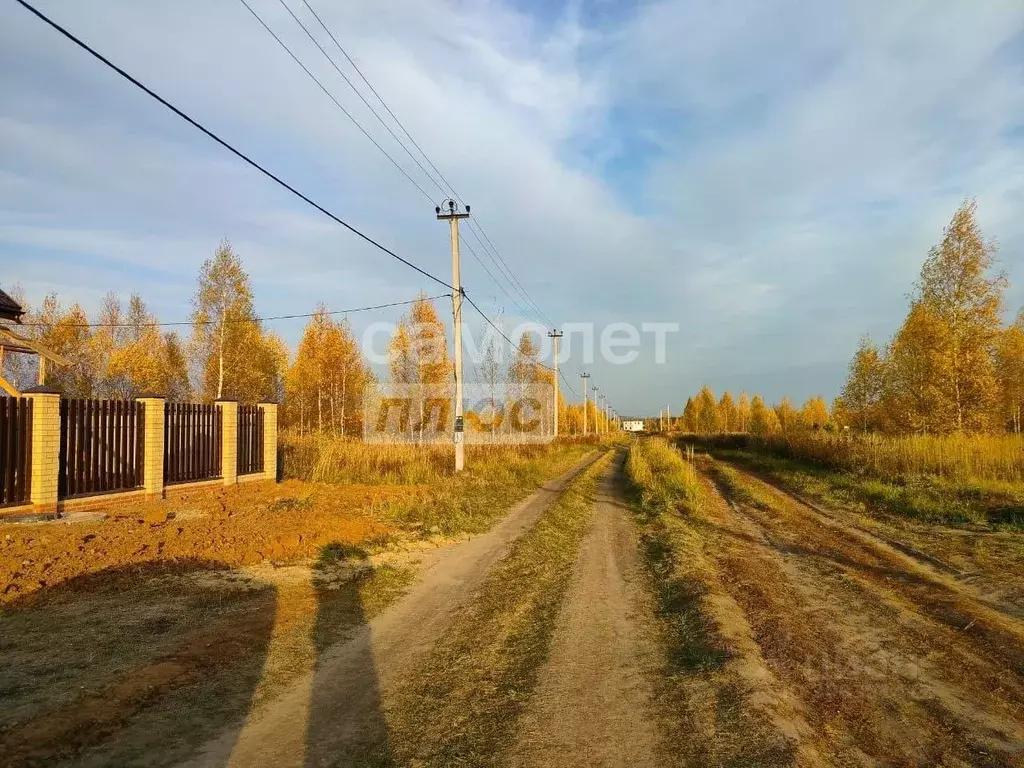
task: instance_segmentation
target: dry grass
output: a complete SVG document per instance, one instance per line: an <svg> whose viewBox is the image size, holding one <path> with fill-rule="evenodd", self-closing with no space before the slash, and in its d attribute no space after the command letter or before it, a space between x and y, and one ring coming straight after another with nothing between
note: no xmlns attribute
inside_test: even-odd
<svg viewBox="0 0 1024 768"><path fill-rule="evenodd" d="M327 435L299 435L285 432L280 437L285 477L315 482L408 485L441 483L453 477L453 446L447 445L366 444L358 439ZM570 438L553 443L525 444L467 445L466 450L466 464L470 469L484 471L516 462L529 461L570 446L594 445L602 442L595 438L583 439Z"/></svg>
<svg viewBox="0 0 1024 768"><path fill-rule="evenodd" d="M720 765L784 766L793 763L793 745L773 726L773 713L765 711L765 703L774 693L764 690L767 678L759 654L735 605L726 598L714 556L723 544L707 521L708 505L717 501L689 463L660 439L636 440L631 447L626 469L636 494L637 515L649 587L656 600L658 633L665 651L663 670L654 695L666 737L665 750L672 764L691 766ZM758 706L751 706L751 699L758 699Z"/></svg>
<svg viewBox="0 0 1024 768"><path fill-rule="evenodd" d="M684 460L681 454L666 441L659 438L636 440L631 446L627 463L627 474L639 494L643 508L656 512L671 511L679 507L692 508L699 500L700 486L693 466Z"/></svg>
<svg viewBox="0 0 1024 768"><path fill-rule="evenodd" d="M987 436L952 435L948 436L902 436L856 435L803 431L755 442L774 452L815 462L829 467L869 473L882 478L891 479L928 475L961 482L992 481L1015 483L1024 482L1024 439L1015 435Z"/></svg>

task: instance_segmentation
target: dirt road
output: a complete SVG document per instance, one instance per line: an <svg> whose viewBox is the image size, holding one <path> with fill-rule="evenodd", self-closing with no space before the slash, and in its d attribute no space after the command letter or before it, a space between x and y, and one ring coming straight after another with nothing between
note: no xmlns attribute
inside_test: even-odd
<svg viewBox="0 0 1024 768"><path fill-rule="evenodd" d="M240 591L213 591L199 604L211 625L202 647L225 642L224 653L242 653L224 632L245 616L267 624L263 645L250 651L249 679L238 686L225 713L228 678L211 678L205 709L190 714L198 723L216 713L216 726L190 730L180 707L162 721L133 715L104 727L104 745L137 741L134 751L55 752L75 765L300 766L689 766L1024 766L1024 626L1016 606L979 581L947 567L922 532L911 547L838 511L810 505L743 469L708 458L697 461L701 492L694 503L642 508L625 483L621 451L596 455L531 496L483 535L415 556L421 577L392 575L375 610L356 581L311 581L309 567L271 569ZM46 735L84 732L74 718L22 736L24 755L48 756ZM180 653L149 671L170 676L189 665ZM292 617L316 617L284 633L269 628ZM133 678L132 696L146 697L147 680ZM142 616L151 635L159 617Z"/></svg>
<svg viewBox="0 0 1024 768"><path fill-rule="evenodd" d="M621 469L617 466L603 478L591 524L579 553L568 594L559 616L548 661L542 669L533 701L521 720L519 738L510 763L517 768L531 766L654 766L659 737L651 705L658 650L648 632L650 601L645 594L635 531L629 521L630 512L623 504Z"/></svg>
<svg viewBox="0 0 1024 768"><path fill-rule="evenodd" d="M821 508L814 508L738 468L709 463L705 468L716 485L708 484L703 534L716 542L716 561L727 594L741 610L775 684L798 703L800 716L810 727L793 736L804 753L824 765L896 765L997 766L1024 765L1024 624L916 552L908 553L881 538L856 529Z"/></svg>
<svg viewBox="0 0 1024 768"><path fill-rule="evenodd" d="M187 766L309 766L350 764L348 759L389 761L388 728L385 715L388 699L431 649L455 613L462 609L497 561L507 552L510 544L535 522L575 477L593 461L596 456L534 493L487 533L427 557L422 564L422 579L405 597L373 621L357 629L348 640L322 653L314 670L299 679L273 703L207 745Z"/></svg>

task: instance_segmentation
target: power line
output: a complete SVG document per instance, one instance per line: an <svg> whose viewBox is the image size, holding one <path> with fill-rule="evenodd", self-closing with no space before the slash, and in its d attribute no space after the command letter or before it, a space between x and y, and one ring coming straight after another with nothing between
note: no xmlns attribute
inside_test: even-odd
<svg viewBox="0 0 1024 768"><path fill-rule="evenodd" d="M334 104L348 118L424 197L434 202L429 193L412 177L341 103L252 7L247 0L239 0L262 27ZM340 76L418 167L443 194L448 194L445 190L395 133L336 63L284 0L278 1ZM505 288L483 261L469 242L460 238L491 280L500 288L525 316L532 314L532 310L527 310ZM370 86L374 93L438 175L450 189L452 194L458 196L455 191L421 148L415 141L375 90ZM503 273L501 264L495 259L472 226L471 231L485 253L513 289L517 287L515 277L510 273L506 264ZM368 81L341 46L337 39L316 12L306 3L307 7L364 80L369 85ZM520 287L519 292L543 317L545 316Z"/></svg>
<svg viewBox="0 0 1024 768"><path fill-rule="evenodd" d="M303 4L311 13L338 49L397 125L451 193L461 204L465 203L451 184L375 88L308 0L302 0ZM528 293L499 252L480 223L471 221L468 226L481 247L508 282L541 317L551 324L555 325ZM284 0L279 0L347 83L396 141L416 163L420 170L446 195L444 188L422 165L349 79L286 4ZM532 313L524 310L493 275L490 271L485 269L489 276L523 312L524 316Z"/></svg>
<svg viewBox="0 0 1024 768"><path fill-rule="evenodd" d="M343 220L271 172L139 81L79 38L38 10L25 0L14 0L20 5L72 42L177 115L249 165L328 217L365 241L431 280L453 291L450 284L397 254Z"/></svg>
<svg viewBox="0 0 1024 768"><path fill-rule="evenodd" d="M433 177L386 123L369 102L344 73L307 27L284 0L278 0L279 2L303 31L311 42L317 47L335 70L355 93L388 132L419 168L431 181L438 188L442 195L447 195L444 189ZM323 22L314 14L323 27Z"/></svg>
<svg viewBox="0 0 1024 768"><path fill-rule="evenodd" d="M309 313L225 320L223 322L227 324L254 322L263 322L292 319L307 318L323 315L330 315L347 314L415 304L422 299L418 298L410 300L346 309ZM217 322L213 320L199 321L157 322L135 323L88 323L62 324L66 327L85 328L125 328L211 325ZM451 294L441 294L422 298L429 301L452 296ZM20 323L24 327L45 327L51 324L41 323Z"/></svg>
<svg viewBox="0 0 1024 768"><path fill-rule="evenodd" d="M239 0L249 12L277 43L303 70L346 117L357 127L406 178L410 182L419 190L422 195L432 202L434 201L430 194L407 172L376 140L351 114L309 69L302 62L296 55L266 23L249 4L246 0ZM290 9L286 6L284 7L291 13Z"/></svg>
<svg viewBox="0 0 1024 768"><path fill-rule="evenodd" d="M495 329L498 333L513 349L517 349L518 347L495 323L491 321L489 317L478 307L471 297L464 293L464 297L477 312L491 327ZM536 364L548 370L555 371L552 367L538 361Z"/></svg>

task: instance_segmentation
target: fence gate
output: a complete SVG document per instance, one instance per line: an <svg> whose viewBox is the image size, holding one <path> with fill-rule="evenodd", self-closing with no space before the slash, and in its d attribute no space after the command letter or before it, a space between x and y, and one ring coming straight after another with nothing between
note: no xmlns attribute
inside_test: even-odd
<svg viewBox="0 0 1024 768"><path fill-rule="evenodd" d="M0 506L7 506L28 503L30 499L30 493L32 429L32 403L30 399L24 398L0 397Z"/></svg>
<svg viewBox="0 0 1024 768"><path fill-rule="evenodd" d="M164 475L165 484L190 482L222 477L221 446L222 421L220 409L212 404L174 403L167 402L165 406Z"/></svg>
<svg viewBox="0 0 1024 768"><path fill-rule="evenodd" d="M264 411L258 405L246 406L239 406L238 415L237 442L237 474L242 475L256 473L262 473L264 469Z"/></svg>
<svg viewBox="0 0 1024 768"><path fill-rule="evenodd" d="M58 498L132 490L143 486L144 452L144 406L141 402L124 400L62 399L60 407L61 421L58 490Z"/></svg>

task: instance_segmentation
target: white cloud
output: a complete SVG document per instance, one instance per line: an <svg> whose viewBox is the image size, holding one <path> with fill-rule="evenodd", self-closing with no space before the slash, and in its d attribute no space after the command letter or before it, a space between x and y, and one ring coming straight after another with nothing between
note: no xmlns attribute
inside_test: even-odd
<svg viewBox="0 0 1024 768"><path fill-rule="evenodd" d="M315 4L347 49L484 223L489 235L542 308L557 320L679 320L684 331L670 341L670 366L598 369L623 408L639 410L670 395L679 399L712 371L716 387L747 385L756 376L801 398L842 367L862 330L889 333L925 252L962 196L978 195L985 230L1003 241L1003 259L1013 278L1024 237L1017 215L1024 192L1021 126L1024 90L1019 60L1024 8L1008 0L973 6L950 2L820 4L796 0L768 5L751 0L712 4L683 0L646 3L602 26L588 25L587 5L571 2L553 22L496 0L427 2ZM5 282L21 281L32 296L66 283L68 296L95 303L106 287L131 285L177 316L186 311L196 269L222 236L230 236L253 274L259 303L271 312L302 311L320 300L342 307L405 297L430 285L288 195L96 65L14 5L0 8L0 208L0 249ZM448 278L446 231L432 217L434 190L275 1L252 4L357 118L429 192L426 201L276 46L239 2L147 4L118 0L89 4L50 0L41 6L104 53L348 220L430 271ZM517 312L467 253L463 281L479 296ZM66 280L45 276L47 262L64 267L77 258ZM816 365L817 377L801 374L800 363ZM333 44L309 21L326 49Z"/></svg>

